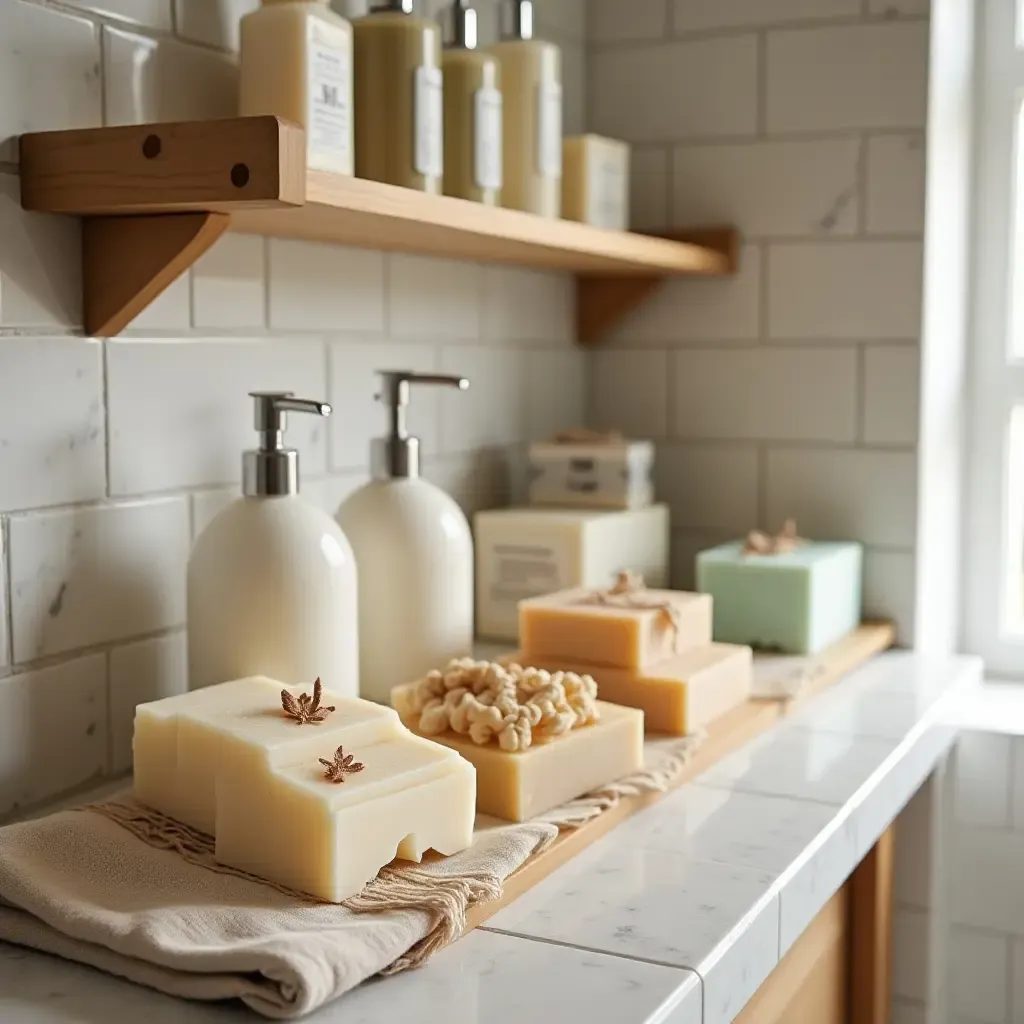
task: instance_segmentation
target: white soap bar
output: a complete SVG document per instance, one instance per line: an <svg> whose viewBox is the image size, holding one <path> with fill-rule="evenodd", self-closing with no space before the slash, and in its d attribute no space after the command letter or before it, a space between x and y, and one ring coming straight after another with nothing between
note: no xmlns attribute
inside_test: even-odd
<svg viewBox="0 0 1024 1024"><path fill-rule="evenodd" d="M518 601L576 587L605 588L615 584L617 573L626 570L641 574L650 588L666 587L668 581L669 517L667 505L659 504L647 508L624 511L593 511L537 508L495 510L477 513L474 522L476 553L477 632L483 639L512 640L518 639Z"/></svg>
<svg viewBox="0 0 1024 1024"><path fill-rule="evenodd" d="M337 708L323 722L300 724L281 709L281 684L260 677L229 682L137 707L134 740L134 790L138 801L214 837L217 861L336 903L356 893L395 857L418 862L428 848L450 856L472 842L476 794L475 769L455 752L412 734L390 708L325 692L320 704ZM332 761L339 746L365 767L338 783L327 778L321 759ZM312 688L287 687L295 696Z"/></svg>
<svg viewBox="0 0 1024 1024"><path fill-rule="evenodd" d="M563 139L562 218L609 229L625 230L629 227L630 149L628 143L591 134Z"/></svg>
<svg viewBox="0 0 1024 1024"><path fill-rule="evenodd" d="M616 443L589 444L567 443L534 443L529 450L529 501L534 506L565 506L579 508L629 509L648 507L654 500L653 468L654 462L654 444L649 441L623 441Z"/></svg>

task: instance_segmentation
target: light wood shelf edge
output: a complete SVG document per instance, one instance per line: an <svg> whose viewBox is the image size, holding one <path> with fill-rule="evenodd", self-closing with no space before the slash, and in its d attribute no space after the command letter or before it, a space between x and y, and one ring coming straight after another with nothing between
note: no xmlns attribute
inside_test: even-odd
<svg viewBox="0 0 1024 1024"><path fill-rule="evenodd" d="M782 718L871 658L892 646L896 634L890 622L874 622L865 624L811 660L813 684L798 700L787 702L772 700L751 700L721 718L710 727L708 737L677 781L676 786L682 785L761 734ZM545 851L532 857L505 881L502 895L498 900L476 905L468 913L466 932L479 926L626 819L663 798L665 794L647 794L622 800L603 814L577 829L565 832Z"/></svg>
<svg viewBox="0 0 1024 1024"><path fill-rule="evenodd" d="M663 279L674 276L721 276L736 272L739 234L728 226L666 237L607 231L563 220L541 218L522 213L306 169L304 131L275 117L250 117L201 122L182 122L28 134L20 137L22 205L28 210L83 216L109 240L120 235L113 220L132 219L133 227L123 233L145 249L147 271L136 295L128 295L128 282L140 278L125 256L102 270L83 268L84 306L95 311L86 324L88 330L116 333L131 319L117 313L119 308L136 314L206 249L200 245L167 246L169 214L226 215L230 221L206 220L208 233L214 223L239 232L570 272L580 275L577 300L580 341L591 344L650 295ZM117 275L125 277L114 300L92 293L99 279L108 293ZM142 241L147 223L162 237L148 245ZM162 252L167 254L166 269L152 264ZM119 253L126 247L107 242L104 247ZM95 246L89 242L84 255L90 260Z"/></svg>

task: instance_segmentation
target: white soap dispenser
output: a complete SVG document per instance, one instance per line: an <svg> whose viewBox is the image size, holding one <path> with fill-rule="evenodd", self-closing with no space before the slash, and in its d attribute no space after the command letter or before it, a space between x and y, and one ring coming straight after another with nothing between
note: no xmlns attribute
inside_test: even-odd
<svg viewBox="0 0 1024 1024"><path fill-rule="evenodd" d="M473 641L473 547L470 529L464 513L450 495L419 477L419 442L406 431L406 412L412 384L453 386L465 391L469 383L461 377L397 371L378 371L383 380L383 394L376 396L389 407L390 435L373 443L374 480L351 495L338 510L337 519L354 550L359 573L360 697L389 704L391 689L443 666L451 659L470 655Z"/></svg>
<svg viewBox="0 0 1024 1024"><path fill-rule="evenodd" d="M356 697L358 688L357 566L349 542L331 516L299 498L298 452L284 447L287 411L329 415L332 409L325 403L297 399L289 392L255 392L255 428L259 434L259 448L243 453L243 495L218 514L198 538L189 561L187 595L189 686L193 689L253 675L264 675L287 684L309 684L318 677L334 693Z"/></svg>

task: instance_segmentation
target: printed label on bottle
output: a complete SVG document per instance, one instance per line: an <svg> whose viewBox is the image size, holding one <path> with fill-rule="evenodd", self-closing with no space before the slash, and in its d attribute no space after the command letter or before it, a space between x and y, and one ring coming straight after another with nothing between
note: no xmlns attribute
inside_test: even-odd
<svg viewBox="0 0 1024 1024"><path fill-rule="evenodd" d="M503 180L503 99L499 90L491 88L481 88L476 91L474 101L474 174L477 187L483 189L501 189Z"/></svg>
<svg viewBox="0 0 1024 1024"><path fill-rule="evenodd" d="M562 173L562 120L563 98L561 83L549 80L540 82L538 86L537 149L539 174L545 177L560 178Z"/></svg>
<svg viewBox="0 0 1024 1024"><path fill-rule="evenodd" d="M443 172L443 76L440 68L420 66L415 71L414 168L417 173L429 177L440 178Z"/></svg>
<svg viewBox="0 0 1024 1024"><path fill-rule="evenodd" d="M346 30L311 17L307 24L307 166L311 169L347 174L353 174L352 107L352 70L350 40Z"/></svg>
<svg viewBox="0 0 1024 1024"><path fill-rule="evenodd" d="M626 184L621 161L613 158L606 158L595 161L593 186L590 195L591 208L588 217L588 222L595 226L613 229L625 229L627 220L625 190Z"/></svg>

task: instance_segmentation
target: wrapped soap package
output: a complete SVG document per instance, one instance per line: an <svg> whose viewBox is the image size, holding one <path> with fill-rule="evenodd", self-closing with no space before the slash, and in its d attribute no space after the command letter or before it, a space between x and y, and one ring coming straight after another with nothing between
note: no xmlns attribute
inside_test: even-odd
<svg viewBox="0 0 1024 1024"><path fill-rule="evenodd" d="M564 219L585 223L596 227L624 231L629 227L630 165L630 147L627 143L591 134L563 139L562 215Z"/></svg>
<svg viewBox="0 0 1024 1024"><path fill-rule="evenodd" d="M862 546L851 542L808 542L789 537L788 544L754 533L746 542L738 541L703 551L696 557L697 588L713 597L713 636L718 641L743 644L793 654L815 654L856 628L861 622ZM763 538L761 543L750 543L753 537Z"/></svg>
<svg viewBox="0 0 1024 1024"><path fill-rule="evenodd" d="M646 730L676 735L695 733L749 698L752 687L752 650L745 646L712 643L713 602L709 595L647 588L638 576L621 572L613 588L593 590L575 589L523 601L519 605L521 650L501 660L535 668L589 675L596 681L600 700L643 710Z"/></svg>
<svg viewBox="0 0 1024 1024"><path fill-rule="evenodd" d="M532 444L529 450L529 500L531 505L619 509L645 508L654 502L653 470L655 449L653 442L628 440L614 437L609 440L598 440L558 440Z"/></svg>
<svg viewBox="0 0 1024 1024"><path fill-rule="evenodd" d="M477 809L485 814L521 823L640 770L643 765L643 712L598 701L594 680L585 676L562 676L557 679L544 672L519 666L461 659L412 683L399 686L392 691L392 702L407 727L457 752L477 770Z"/></svg>
<svg viewBox="0 0 1024 1024"><path fill-rule="evenodd" d="M476 626L480 638L515 641L518 636L518 601L574 587L600 588L613 584L618 573L627 569L641 574L653 586L664 586L668 579L669 539L669 515L667 505L657 504L647 508L622 511L596 511L534 508L493 510L477 513L474 520L476 564Z"/></svg>
<svg viewBox="0 0 1024 1024"><path fill-rule="evenodd" d="M134 794L141 803L215 838L216 861L334 903L354 895L394 857L419 862L428 848L448 856L467 848L472 841L475 812L475 770L458 753L414 735L391 708L321 690L318 679L311 694L259 676L212 686L137 707L134 738Z"/></svg>

